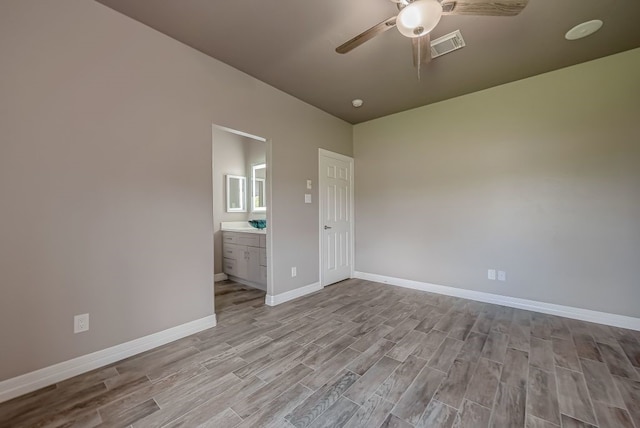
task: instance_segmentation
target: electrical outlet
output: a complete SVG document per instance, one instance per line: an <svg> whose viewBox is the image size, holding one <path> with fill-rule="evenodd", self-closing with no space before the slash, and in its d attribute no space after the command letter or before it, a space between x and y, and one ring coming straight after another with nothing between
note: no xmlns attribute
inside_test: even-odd
<svg viewBox="0 0 640 428"><path fill-rule="evenodd" d="M80 314L82 315L78 315L74 316L74 333L78 333L86 331L90 330L89 329L89 314Z"/></svg>
<svg viewBox="0 0 640 428"><path fill-rule="evenodd" d="M297 269L296 267L292 267L291 270L291 277L296 277L297 275Z"/></svg>
<svg viewBox="0 0 640 428"><path fill-rule="evenodd" d="M494 269L489 269L488 272L488 279L491 280L496 280L496 270Z"/></svg>
<svg viewBox="0 0 640 428"><path fill-rule="evenodd" d="M504 271L498 271L498 280L501 281L506 281L506 272Z"/></svg>

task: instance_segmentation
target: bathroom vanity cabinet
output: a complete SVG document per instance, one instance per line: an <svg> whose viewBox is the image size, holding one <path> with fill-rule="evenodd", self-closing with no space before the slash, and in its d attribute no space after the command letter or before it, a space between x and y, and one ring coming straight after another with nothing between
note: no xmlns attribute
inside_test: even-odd
<svg viewBox="0 0 640 428"><path fill-rule="evenodd" d="M240 232L223 231L223 272L232 279L250 286L266 290L267 278L267 274L266 235L262 233Z"/></svg>

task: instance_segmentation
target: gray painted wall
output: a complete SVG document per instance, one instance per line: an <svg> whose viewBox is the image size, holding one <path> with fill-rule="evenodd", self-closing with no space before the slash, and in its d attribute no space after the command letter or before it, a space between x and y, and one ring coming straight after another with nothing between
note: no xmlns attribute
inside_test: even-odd
<svg viewBox="0 0 640 428"><path fill-rule="evenodd" d="M0 380L8 378L208 316L213 313L212 123L272 139L273 216L275 293L281 293L318 281L318 207L303 204L305 180L316 171L318 146L352 156L352 126L93 1L77 0L7 0L0 2L0 48L2 83L0 87L0 195L2 210L0 225L0 344ZM90 332L75 335L71 332L73 315L87 312L91 314ZM296 264L299 276L290 279L289 268Z"/></svg>
<svg viewBox="0 0 640 428"><path fill-rule="evenodd" d="M359 271L632 316L640 316L640 130L640 48L628 52L354 126L356 218L356 267ZM487 281L487 268L507 270L507 282Z"/></svg>

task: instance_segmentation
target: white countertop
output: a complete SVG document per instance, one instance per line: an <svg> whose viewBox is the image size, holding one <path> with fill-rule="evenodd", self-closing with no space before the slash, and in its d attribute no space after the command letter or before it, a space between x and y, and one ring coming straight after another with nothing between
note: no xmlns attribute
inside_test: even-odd
<svg viewBox="0 0 640 428"><path fill-rule="evenodd" d="M243 220L239 222L221 222L221 230L224 231L236 232L245 233L252 233L257 234L266 235L266 229L258 229L253 227Z"/></svg>

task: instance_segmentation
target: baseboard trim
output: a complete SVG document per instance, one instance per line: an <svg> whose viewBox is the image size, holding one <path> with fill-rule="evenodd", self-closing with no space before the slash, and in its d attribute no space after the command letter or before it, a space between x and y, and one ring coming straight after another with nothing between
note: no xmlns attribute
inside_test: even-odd
<svg viewBox="0 0 640 428"><path fill-rule="evenodd" d="M219 274L214 274L214 282L217 282L227 280L228 278L227 274L223 273L217 273Z"/></svg>
<svg viewBox="0 0 640 428"><path fill-rule="evenodd" d="M506 296L483 292L440 285L362 272L354 272L356 278L398 286L412 289L446 295L505 306L570 318L640 331L640 318L602 312L586 309Z"/></svg>
<svg viewBox="0 0 640 428"><path fill-rule="evenodd" d="M275 306L292 300L309 294L314 292L322 290L321 282L318 282L287 292L275 295L269 295L268 293L265 299L265 304L269 306Z"/></svg>
<svg viewBox="0 0 640 428"><path fill-rule="evenodd" d="M132 356L216 326L216 314L209 316L111 347L56 364L0 382L0 403L56 383Z"/></svg>

